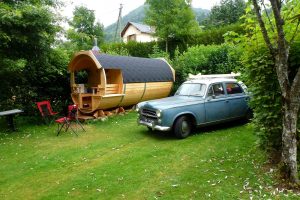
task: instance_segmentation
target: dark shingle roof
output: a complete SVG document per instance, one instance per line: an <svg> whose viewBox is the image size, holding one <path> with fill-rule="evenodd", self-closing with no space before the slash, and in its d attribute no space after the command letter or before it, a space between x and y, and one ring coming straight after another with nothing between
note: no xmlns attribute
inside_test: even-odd
<svg viewBox="0 0 300 200"><path fill-rule="evenodd" d="M119 56L112 56L112 55L93 53L101 65L105 69L121 69L123 76L123 82L126 83L149 82L156 82L173 81L173 74L169 65L163 60L159 59L141 58L137 57Z"/></svg>

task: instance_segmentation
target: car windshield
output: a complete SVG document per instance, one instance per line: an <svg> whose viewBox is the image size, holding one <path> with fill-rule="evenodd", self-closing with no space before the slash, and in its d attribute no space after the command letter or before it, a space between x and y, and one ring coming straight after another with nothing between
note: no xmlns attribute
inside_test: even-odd
<svg viewBox="0 0 300 200"><path fill-rule="evenodd" d="M204 96L205 92L206 86L205 84L195 83L186 83L181 85L175 94L175 95L190 96Z"/></svg>

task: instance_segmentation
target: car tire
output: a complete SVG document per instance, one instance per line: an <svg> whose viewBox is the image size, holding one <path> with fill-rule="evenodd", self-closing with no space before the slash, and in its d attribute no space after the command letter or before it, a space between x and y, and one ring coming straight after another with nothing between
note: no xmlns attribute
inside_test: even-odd
<svg viewBox="0 0 300 200"><path fill-rule="evenodd" d="M176 137L180 139L183 139L189 136L192 131L192 123L190 119L186 116L180 116L176 121L173 128L174 128L173 131Z"/></svg>

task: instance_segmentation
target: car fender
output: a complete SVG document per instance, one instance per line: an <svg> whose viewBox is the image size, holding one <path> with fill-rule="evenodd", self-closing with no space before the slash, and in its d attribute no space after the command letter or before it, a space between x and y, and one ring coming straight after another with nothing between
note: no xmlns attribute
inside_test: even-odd
<svg viewBox="0 0 300 200"><path fill-rule="evenodd" d="M196 116L193 112L187 111L178 113L173 117L172 122L172 126L173 126L176 120L177 118L178 120L178 117L185 115L189 115L193 116L194 120L193 124L194 123L197 123L197 117Z"/></svg>

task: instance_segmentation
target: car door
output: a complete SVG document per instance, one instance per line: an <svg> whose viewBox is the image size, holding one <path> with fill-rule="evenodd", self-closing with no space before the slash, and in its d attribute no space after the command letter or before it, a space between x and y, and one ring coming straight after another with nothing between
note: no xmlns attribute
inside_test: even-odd
<svg viewBox="0 0 300 200"><path fill-rule="evenodd" d="M236 118L244 116L246 114L248 107L247 103L248 97L249 96L245 94L242 88L238 83L234 82L227 82L229 83L225 83L226 90L227 96L228 94L229 108L229 117L232 118Z"/></svg>
<svg viewBox="0 0 300 200"><path fill-rule="evenodd" d="M224 87L222 83L215 83L209 86L208 93L205 99L205 115L206 123L208 123L220 121L228 118L229 108L227 97L225 94Z"/></svg>

